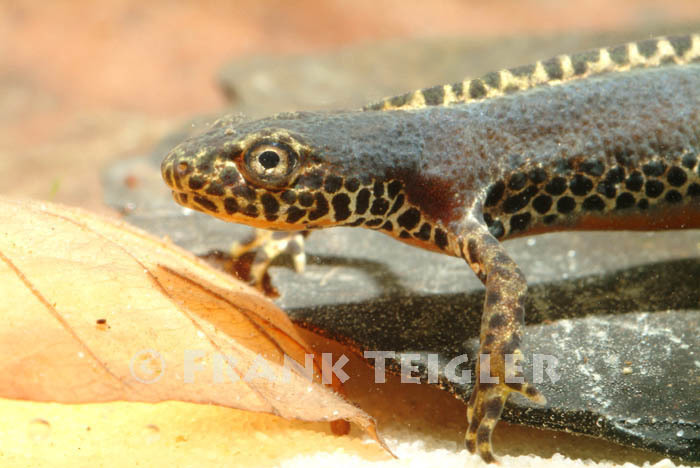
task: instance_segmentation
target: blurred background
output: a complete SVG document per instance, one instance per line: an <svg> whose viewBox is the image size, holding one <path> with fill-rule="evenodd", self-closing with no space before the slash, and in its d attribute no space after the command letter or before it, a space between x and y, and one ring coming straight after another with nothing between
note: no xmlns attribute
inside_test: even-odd
<svg viewBox="0 0 700 468"><path fill-rule="evenodd" d="M526 37L653 29L659 25L689 24L700 19L700 3L696 0L602 0L580 1L544 0L505 0L499 1L443 0L428 2L421 0L288 1L282 0L194 1L82 0L45 2L0 0L0 175L0 194L47 199L103 211L98 170L111 160L148 149L165 134L196 114L219 111L228 103L217 78L222 67L233 59L264 54L319 53L343 46L395 39L464 36L481 40L504 37Z"/></svg>
<svg viewBox="0 0 700 468"><path fill-rule="evenodd" d="M160 179L157 162L177 137L159 145L164 138L206 121L228 109L258 116L273 111L353 105L420 87L460 80L502 67L517 66L558 54L668 33L700 32L700 0L229 0L169 1L111 0L0 1L0 196L28 197L79 206L101 213L116 213L102 202L106 193L116 207L128 199L114 187L141 189L145 201L155 192L174 213L181 214ZM460 448L464 407L451 396L421 387L395 407L398 384L384 395L370 390L363 402L374 408L388 407L385 420L431 420L430 431ZM496 447L507 438L509 451L529 453L533 445L546 457L567 443L569 456L611 458L620 447L596 445L557 433L533 436L533 430L501 424ZM189 421L202 420L202 439L209 439L211 417L202 412L215 409L203 407L175 412L184 423L175 430L195 434ZM220 449L228 454L231 411L218 411L222 425ZM291 447L282 431L268 443L272 454ZM113 168L129 157L123 169L112 171L112 194L102 184L105 168ZM154 233L160 220L150 212L141 213ZM118 453L122 445L109 439L105 445ZM637 458L622 454L622 460L648 460L646 452ZM681 247L693 249L691 242L674 242ZM275 428L281 423L272 419L267 425ZM94 421L96 416L88 414L83 421Z"/></svg>

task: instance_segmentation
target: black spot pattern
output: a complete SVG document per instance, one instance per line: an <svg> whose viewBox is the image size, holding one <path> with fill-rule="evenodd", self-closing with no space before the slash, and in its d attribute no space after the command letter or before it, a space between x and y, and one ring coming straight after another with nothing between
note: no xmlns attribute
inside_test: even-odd
<svg viewBox="0 0 700 468"><path fill-rule="evenodd" d="M329 210L329 205L325 197L320 193L316 193L315 199L316 201L316 208L308 213L308 220L312 221L316 220L328 214Z"/></svg>
<svg viewBox="0 0 700 468"><path fill-rule="evenodd" d="M566 190L567 186L567 182L565 178L561 177L554 177L545 187L545 191L550 194L556 196L563 194Z"/></svg>
<svg viewBox="0 0 700 468"><path fill-rule="evenodd" d="M624 192L618 196L616 200L616 204L615 209L625 209L633 207L635 204L635 198L632 194L628 192Z"/></svg>
<svg viewBox="0 0 700 468"><path fill-rule="evenodd" d="M669 168L667 175L667 180L670 185L675 187L679 187L685 184L687 180L687 176L684 170L678 167L674 167Z"/></svg>
<svg viewBox="0 0 700 468"><path fill-rule="evenodd" d="M250 217L254 217L254 218L259 216L259 212L258 208L254 205L250 204L243 209L242 213Z"/></svg>
<svg viewBox="0 0 700 468"><path fill-rule="evenodd" d="M393 231L393 223L392 225L391 221L387 221L382 225L381 229L388 231Z"/></svg>
<svg viewBox="0 0 700 468"><path fill-rule="evenodd" d="M213 212L218 212L218 208L217 208L216 204L207 198L202 196L195 195L194 197L193 195L193 201L201 206L207 210Z"/></svg>
<svg viewBox="0 0 700 468"><path fill-rule="evenodd" d="M217 182L211 182L207 188L206 193L210 195L217 196L223 196L225 195L225 191L223 185Z"/></svg>
<svg viewBox="0 0 700 468"><path fill-rule="evenodd" d="M444 250L448 243L446 232L439 228L435 228L435 243L439 248Z"/></svg>
<svg viewBox="0 0 700 468"><path fill-rule="evenodd" d="M351 179L346 180L345 185L346 190L351 193L353 193L359 189L360 184L359 180L355 178L351 178Z"/></svg>
<svg viewBox="0 0 700 468"><path fill-rule="evenodd" d="M543 223L549 225L553 224L557 219L559 217L555 214L550 214L552 215L548 215L543 218Z"/></svg>
<svg viewBox="0 0 700 468"><path fill-rule="evenodd" d="M647 196L651 198L655 198L659 196L663 193L664 187L663 183L655 180L648 180L645 185L645 192Z"/></svg>
<svg viewBox="0 0 700 468"><path fill-rule="evenodd" d="M410 230L416 227L420 221L421 216L419 210L415 208L410 208L400 215L397 219L398 224L405 229Z"/></svg>
<svg viewBox="0 0 700 468"><path fill-rule="evenodd" d="M519 193L514 195L507 198L503 204L503 208L506 213L515 213L519 211L524 208L528 204L530 200L538 191L537 187L531 186Z"/></svg>
<svg viewBox="0 0 700 468"><path fill-rule="evenodd" d="M300 205L304 207L308 207L312 206L314 202L314 198L312 194L309 192L305 191L300 193L298 198L299 200Z"/></svg>
<svg viewBox="0 0 700 468"><path fill-rule="evenodd" d="M463 87L463 83L462 82L458 82L451 85L452 90L455 95L459 98L462 98L464 93Z"/></svg>
<svg viewBox="0 0 700 468"><path fill-rule="evenodd" d="M378 198L383 196L384 194L384 184L378 181L374 183L373 190L374 197Z"/></svg>
<svg viewBox="0 0 700 468"><path fill-rule="evenodd" d="M342 186L343 182L342 178L332 175L330 175L325 178L324 190L330 194L337 192Z"/></svg>
<svg viewBox="0 0 700 468"><path fill-rule="evenodd" d="M191 190L198 190L202 188L203 188L206 183L206 179L200 176L195 175L195 176L190 177L188 181L188 185Z"/></svg>
<svg viewBox="0 0 700 468"><path fill-rule="evenodd" d="M370 209L370 213L377 216L382 215L386 213L389 207L389 201L383 198L376 198L373 202Z"/></svg>
<svg viewBox="0 0 700 468"><path fill-rule="evenodd" d="M560 198L557 202L557 210L559 213L566 214L571 213L575 208L576 204L574 198L567 196L565 196Z"/></svg>
<svg viewBox="0 0 700 468"><path fill-rule="evenodd" d="M272 215L276 214L279 209L279 203L275 197L269 193L264 193L261 197L261 202L263 206L263 209L266 215Z"/></svg>
<svg viewBox="0 0 700 468"><path fill-rule="evenodd" d="M666 166L663 162L659 161L652 161L642 166L642 170L644 174L648 177L658 177L662 176L665 171Z"/></svg>
<svg viewBox="0 0 700 468"><path fill-rule="evenodd" d="M254 189L244 185L240 185L233 188L232 190L232 194L240 198L243 198L249 201L252 201L256 199L256 195Z"/></svg>
<svg viewBox="0 0 700 468"><path fill-rule="evenodd" d="M236 199L231 197L228 197L224 199L224 208L226 212L226 213L231 215L239 211L239 207L238 203Z"/></svg>
<svg viewBox="0 0 700 468"><path fill-rule="evenodd" d="M696 183L693 183L689 185L688 189L687 194L692 197L696 197L700 196L700 184Z"/></svg>
<svg viewBox="0 0 700 468"><path fill-rule="evenodd" d="M587 72L588 66L588 62L595 62L599 60L599 50L578 54L571 57L572 63L574 70L574 75L581 75Z"/></svg>
<svg viewBox="0 0 700 468"><path fill-rule="evenodd" d="M637 192L641 190L642 186L643 186L644 180L643 176L638 171L634 171L636 172L631 173L627 179L625 183L626 188L631 191Z"/></svg>
<svg viewBox="0 0 700 468"><path fill-rule="evenodd" d="M315 190L319 189L323 183L323 174L319 172L313 172L308 174L302 175L299 184L310 189Z"/></svg>
<svg viewBox="0 0 700 468"><path fill-rule="evenodd" d="M597 188L597 192L603 195L607 198L615 198L617 192L615 184L611 183L607 181L603 181L598 184Z"/></svg>
<svg viewBox="0 0 700 468"><path fill-rule="evenodd" d="M674 203L672 204L678 203L682 201L682 197L681 193L676 190L671 189L667 192L665 196L665 200L670 203Z"/></svg>
<svg viewBox="0 0 700 468"><path fill-rule="evenodd" d="M530 179L533 184L539 184L545 181L547 177L547 175L546 171L542 168L535 168L530 171L528 175Z"/></svg>
<svg viewBox="0 0 700 468"><path fill-rule="evenodd" d="M543 66L550 80L558 80L563 78L563 70L559 58L553 58L543 62Z"/></svg>
<svg viewBox="0 0 700 468"><path fill-rule="evenodd" d="M356 200L355 212L360 215L364 214L367 210L369 206L369 202L371 193L370 193L369 189L363 188L358 194Z"/></svg>
<svg viewBox="0 0 700 468"><path fill-rule="evenodd" d="M524 188L527 182L527 177L524 173L520 172L516 172L515 174L511 175L510 179L508 183L508 188L515 191L522 190L520 189Z"/></svg>
<svg viewBox="0 0 700 468"><path fill-rule="evenodd" d="M423 90L422 92L426 105L441 105L444 101L444 95L445 97L443 86L439 85Z"/></svg>
<svg viewBox="0 0 700 468"><path fill-rule="evenodd" d="M333 207L334 213L334 217L336 221L343 221L351 216L351 212L349 206L350 202L350 198L347 194L343 193L339 193L333 197L331 202Z"/></svg>
<svg viewBox="0 0 700 468"><path fill-rule="evenodd" d="M409 98L411 95L410 93L399 96L396 96L391 98L389 102L392 106L396 107L400 107L403 106L408 103Z"/></svg>
<svg viewBox="0 0 700 468"><path fill-rule="evenodd" d="M647 58L648 58L655 54L657 50L657 40L647 40L638 43L637 45L640 54Z"/></svg>
<svg viewBox="0 0 700 468"><path fill-rule="evenodd" d="M471 80L469 87L469 94L472 99L478 99L482 98L486 96L487 91L483 83L479 80Z"/></svg>
<svg viewBox="0 0 700 468"><path fill-rule="evenodd" d="M677 54L682 56L689 50L691 46L691 42L689 36L684 36L682 37L674 37L669 39L670 43L674 48Z"/></svg>
<svg viewBox="0 0 700 468"><path fill-rule="evenodd" d="M399 180L395 180L388 184L387 191L388 197L391 199L395 198L401 189L402 188L402 184Z"/></svg>
<svg viewBox="0 0 700 468"><path fill-rule="evenodd" d="M695 167L695 165L697 162L697 157L695 154L691 153L686 153L683 157L681 161L683 166L691 170Z"/></svg>
<svg viewBox="0 0 700 468"><path fill-rule="evenodd" d="M430 224L426 222L422 224L420 230L416 233L414 235L417 239L424 240L426 241L430 239L431 232L431 228Z"/></svg>
<svg viewBox="0 0 700 468"><path fill-rule="evenodd" d="M617 166L609 170L605 178L605 182L609 184L618 184L624 180L625 173L623 167Z"/></svg>
<svg viewBox="0 0 700 468"><path fill-rule="evenodd" d="M238 180L239 176L237 170L231 167L227 167L221 171L220 176L220 180L225 186L229 186L234 184Z"/></svg>
<svg viewBox="0 0 700 468"><path fill-rule="evenodd" d="M484 203L486 207L496 205L500 201L503 196L505 189L505 185L503 181L500 181L490 186L488 190L486 199Z"/></svg>
<svg viewBox="0 0 700 468"><path fill-rule="evenodd" d="M292 190L286 190L280 195L280 199L285 203L289 205L293 205L296 202L297 198L296 192Z"/></svg>
<svg viewBox="0 0 700 468"><path fill-rule="evenodd" d="M387 214L387 215L391 215L397 212L403 205L405 200L405 196L401 193L396 199L394 203L391 208Z"/></svg>
<svg viewBox="0 0 700 468"><path fill-rule="evenodd" d="M622 46L618 46L609 51L611 59L618 65L623 65L629 63L629 57L628 53L627 46L623 45Z"/></svg>
<svg viewBox="0 0 700 468"><path fill-rule="evenodd" d="M533 207L538 213L543 214L547 213L550 209L553 203L553 201L551 197L547 195L539 195L533 200L532 205Z"/></svg>
<svg viewBox="0 0 700 468"><path fill-rule="evenodd" d="M365 218L361 217L359 218L346 224L348 226L354 227L362 225L365 221Z"/></svg>
<svg viewBox="0 0 700 468"><path fill-rule="evenodd" d="M501 84L500 72L490 72L484 76L482 80L487 85L492 88L496 88L496 89L500 88Z"/></svg>
<svg viewBox="0 0 700 468"><path fill-rule="evenodd" d="M377 218L369 220L364 224L369 227L374 227L378 226L384 222L384 220L380 218Z"/></svg>
<svg viewBox="0 0 700 468"><path fill-rule="evenodd" d="M306 211L294 206L288 208L287 213L286 221L291 224L295 223L301 219L306 213Z"/></svg>
<svg viewBox="0 0 700 468"><path fill-rule="evenodd" d="M530 223L531 218L531 214L529 212L525 212L512 216L510 220L510 224L511 232L524 231Z"/></svg>
<svg viewBox="0 0 700 468"><path fill-rule="evenodd" d="M605 203L601 197L597 195L593 195L588 197L584 200L582 204L582 208L587 211L603 211L605 207Z"/></svg>
<svg viewBox="0 0 700 468"><path fill-rule="evenodd" d="M593 185L592 181L588 178L580 174L576 174L571 181L569 185L572 194L579 196L584 196L589 193L593 189Z"/></svg>

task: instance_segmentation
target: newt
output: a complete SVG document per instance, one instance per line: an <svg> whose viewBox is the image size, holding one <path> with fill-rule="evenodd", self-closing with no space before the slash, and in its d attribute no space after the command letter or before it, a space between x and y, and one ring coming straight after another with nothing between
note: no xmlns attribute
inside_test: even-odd
<svg viewBox="0 0 700 468"><path fill-rule="evenodd" d="M492 379L477 381L467 406L466 447L490 463L495 460L490 438L510 393L517 392L540 404L546 399L534 385L505 364L508 354L521 363L524 320L525 276L500 243L519 236L566 230L646 230L700 228L700 34L680 37L663 37L570 55L562 55L527 66L504 70L449 85L441 85L386 99L353 111L284 113L255 121L234 124L233 117L224 117L202 135L192 137L173 149L162 162L162 174L177 203L228 221L274 230L299 231L339 226L355 226L378 230L408 244L464 259L485 286L477 377L488 355Z"/></svg>

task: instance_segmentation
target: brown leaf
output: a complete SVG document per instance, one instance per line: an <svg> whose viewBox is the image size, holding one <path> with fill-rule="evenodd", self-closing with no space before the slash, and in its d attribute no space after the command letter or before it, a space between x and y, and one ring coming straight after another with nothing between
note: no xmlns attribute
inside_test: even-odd
<svg viewBox="0 0 700 468"><path fill-rule="evenodd" d="M46 203L0 198L0 312L3 318L0 327L0 397L69 403L123 400L147 402L174 400L214 404L310 421L347 420L359 424L386 448L377 436L375 424L368 415L323 386L293 372L284 373L284 355L304 364L306 355L311 353L283 311L255 290L214 269L187 252L121 222L111 221L81 210ZM259 375L271 370L273 378L250 378L253 367ZM318 363L313 374L318 378Z"/></svg>

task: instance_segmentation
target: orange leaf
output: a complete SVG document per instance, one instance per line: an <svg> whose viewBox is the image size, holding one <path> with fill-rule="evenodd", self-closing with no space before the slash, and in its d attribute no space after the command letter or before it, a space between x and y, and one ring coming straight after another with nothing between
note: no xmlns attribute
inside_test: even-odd
<svg viewBox="0 0 700 468"><path fill-rule="evenodd" d="M3 319L0 325L0 397L69 403L79 403L121 400L148 402L172 400L214 404L310 421L345 419L359 424L386 448L377 436L374 422L368 415L323 386L295 372L285 372L285 355L304 365L309 350L284 312L255 290L214 269L187 252L125 224L102 218L81 210L44 203L0 198L0 309Z"/></svg>

